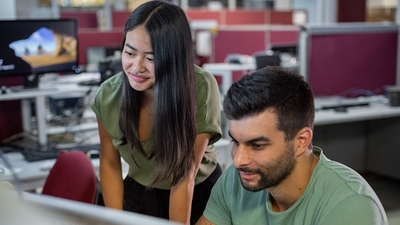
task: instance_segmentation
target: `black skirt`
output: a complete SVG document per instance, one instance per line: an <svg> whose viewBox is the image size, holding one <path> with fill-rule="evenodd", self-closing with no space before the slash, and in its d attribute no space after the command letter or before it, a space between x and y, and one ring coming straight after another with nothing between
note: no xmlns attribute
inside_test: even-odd
<svg viewBox="0 0 400 225"><path fill-rule="evenodd" d="M170 190L156 189L158 188L146 189L146 187L138 183L133 179L128 176L124 179L124 210L134 212L166 219L169 219L169 206ZM203 213L210 195L212 188L222 173L223 172L219 164L209 177L201 183L195 185L193 195L190 224L195 224Z"/></svg>

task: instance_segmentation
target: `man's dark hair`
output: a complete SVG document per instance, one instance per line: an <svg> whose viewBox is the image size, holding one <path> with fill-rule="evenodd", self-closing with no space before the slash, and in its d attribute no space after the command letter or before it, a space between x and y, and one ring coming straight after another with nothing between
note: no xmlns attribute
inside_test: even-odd
<svg viewBox="0 0 400 225"><path fill-rule="evenodd" d="M272 109L276 113L278 120L277 128L285 133L285 137L287 141L293 139L299 130L305 127L309 127L313 130L314 122L314 117L315 113L313 93L309 84L305 81L303 77L296 72L277 66L270 66L255 71L249 74L245 75L231 86L226 95L223 102L223 110L229 120L239 120L249 116L255 115L268 109Z"/></svg>

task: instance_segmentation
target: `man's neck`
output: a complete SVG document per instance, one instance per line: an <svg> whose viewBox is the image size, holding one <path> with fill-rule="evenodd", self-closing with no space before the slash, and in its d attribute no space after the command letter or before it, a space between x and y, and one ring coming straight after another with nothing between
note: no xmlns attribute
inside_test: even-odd
<svg viewBox="0 0 400 225"><path fill-rule="evenodd" d="M299 161L292 173L280 184L278 186L272 187L267 189L270 195L271 207L272 211L277 212L281 212L285 211L291 207L301 196L305 191L310 180L315 167L318 162L318 157L311 153L306 159Z"/></svg>

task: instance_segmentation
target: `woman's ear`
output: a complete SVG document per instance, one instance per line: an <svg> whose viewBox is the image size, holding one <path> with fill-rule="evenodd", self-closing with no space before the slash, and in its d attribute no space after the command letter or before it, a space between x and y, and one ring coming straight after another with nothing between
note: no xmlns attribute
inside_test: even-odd
<svg viewBox="0 0 400 225"><path fill-rule="evenodd" d="M312 129L308 127L304 127L298 132L295 139L296 143L295 142L296 152L297 156L302 154L307 150L308 150L311 143L312 143L313 133Z"/></svg>

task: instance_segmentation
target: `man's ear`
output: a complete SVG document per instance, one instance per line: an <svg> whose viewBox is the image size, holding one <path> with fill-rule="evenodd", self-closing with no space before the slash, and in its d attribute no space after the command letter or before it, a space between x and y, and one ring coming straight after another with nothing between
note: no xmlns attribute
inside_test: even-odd
<svg viewBox="0 0 400 225"><path fill-rule="evenodd" d="M297 156L303 154L308 148L312 142L313 134L313 133L312 129L308 127L304 127L298 132L295 138L295 142L296 152Z"/></svg>

